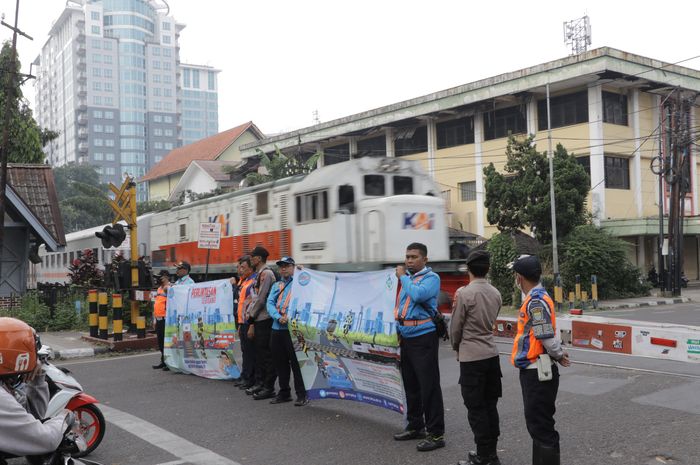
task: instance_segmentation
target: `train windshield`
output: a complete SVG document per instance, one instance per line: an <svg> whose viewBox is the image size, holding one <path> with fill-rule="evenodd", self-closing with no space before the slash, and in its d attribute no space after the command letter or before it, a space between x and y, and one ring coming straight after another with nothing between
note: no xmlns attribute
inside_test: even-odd
<svg viewBox="0 0 700 465"><path fill-rule="evenodd" d="M413 178L406 176L393 176L393 191L394 195L408 195L413 194Z"/></svg>
<svg viewBox="0 0 700 465"><path fill-rule="evenodd" d="M386 196L385 179L383 175L364 175L364 192L366 196Z"/></svg>

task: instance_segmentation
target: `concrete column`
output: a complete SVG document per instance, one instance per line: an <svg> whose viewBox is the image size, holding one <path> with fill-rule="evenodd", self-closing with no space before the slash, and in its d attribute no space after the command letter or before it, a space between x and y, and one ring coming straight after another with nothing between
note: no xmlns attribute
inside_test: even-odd
<svg viewBox="0 0 700 465"><path fill-rule="evenodd" d="M698 185L696 159L696 147L694 144L690 144L689 163L690 168L691 186L692 191L691 195L692 201L692 208L686 208L686 211L691 211L691 215L697 215L699 211L698 204ZM697 128L697 121L695 107L691 105L690 116L690 128Z"/></svg>
<svg viewBox="0 0 700 465"><path fill-rule="evenodd" d="M603 121L602 86L598 84L588 88L589 137L591 146L590 155L591 194L592 196L592 211L595 224L599 226L601 221L605 219L605 168L603 138Z"/></svg>
<svg viewBox="0 0 700 465"><path fill-rule="evenodd" d="M317 168L322 168L325 164L325 156L322 145L320 144L316 144L316 153L320 153L321 154L317 162Z"/></svg>
<svg viewBox="0 0 700 465"><path fill-rule="evenodd" d="M637 218L643 218L643 212L642 178L641 163L641 148L642 142L640 138L641 129L640 129L639 106L639 101L640 93L638 89L633 89L629 95L630 99L632 115L631 123L635 140L635 146L634 157L632 160L632 174L634 193L634 200L637 214Z"/></svg>
<svg viewBox="0 0 700 465"><path fill-rule="evenodd" d="M474 131L475 153L475 175L476 197L476 216L477 234L483 237L485 230L484 222L485 218L484 199L485 201L482 158L483 124L483 113L478 112L474 116Z"/></svg>
<svg viewBox="0 0 700 465"><path fill-rule="evenodd" d="M355 159L358 152L357 143L357 138L355 137L350 137L348 141L349 143L349 155L350 159Z"/></svg>
<svg viewBox="0 0 700 465"><path fill-rule="evenodd" d="M395 157L394 134L394 129L390 127L384 128L386 143L386 156L391 158Z"/></svg>
<svg viewBox="0 0 700 465"><path fill-rule="evenodd" d="M646 261L646 244L644 235L640 235L637 239L637 266L643 270L647 270Z"/></svg>
<svg viewBox="0 0 700 465"><path fill-rule="evenodd" d="M536 134L538 130L537 105L537 100L533 95L531 99L527 102L526 107L526 115L527 131L528 135Z"/></svg>
<svg viewBox="0 0 700 465"><path fill-rule="evenodd" d="M429 118L427 121L427 140L428 162L428 172L431 179L435 180L435 160L437 148L437 141L436 122L434 118Z"/></svg>

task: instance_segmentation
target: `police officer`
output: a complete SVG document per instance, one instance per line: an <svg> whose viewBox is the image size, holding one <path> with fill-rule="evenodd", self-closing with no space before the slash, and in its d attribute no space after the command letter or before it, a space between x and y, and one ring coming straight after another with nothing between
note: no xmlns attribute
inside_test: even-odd
<svg viewBox="0 0 700 465"><path fill-rule="evenodd" d="M423 439L417 445L418 451L431 451L445 446L444 435L444 411L438 360L438 337L432 317L437 311L437 300L440 288L440 277L427 266L427 247L419 242L407 245L405 266L397 266L396 274L400 282L400 291L395 310L395 317L400 338L401 360L400 365L407 403L407 425L404 431L394 435L394 439L400 441L416 439Z"/></svg>
<svg viewBox="0 0 700 465"><path fill-rule="evenodd" d="M556 316L552 299L540 283L541 271L540 260L536 256L524 255L512 263L511 267L515 273L516 285L526 296L520 309L511 359L512 364L521 370L519 376L523 398L525 419L528 431L533 440L532 465L560 465L559 433L554 429L555 404L559 383L559 373L556 364L548 361L550 357L564 367L570 366L569 356L562 346L556 326ZM551 379L547 380L544 375L546 370L551 370ZM547 353L549 357L543 357Z"/></svg>
<svg viewBox="0 0 700 465"><path fill-rule="evenodd" d="M253 269L250 256L246 255L239 258L238 265L238 269L239 279L231 278L231 283L237 286L238 295L237 310L236 316L238 327L238 331L241 344L242 358L242 367L240 379L234 384L243 389L247 389L253 386L255 382L254 377L255 351L254 342L247 337L249 326L247 319L247 308L250 304L252 300L252 287L257 276Z"/></svg>
<svg viewBox="0 0 700 465"><path fill-rule="evenodd" d="M500 432L497 405L498 399L502 396L501 371L499 359L499 352L493 337L493 326L501 307L502 301L499 291L485 280L490 266L490 256L488 252L480 250L471 252L466 260L469 277L469 285L456 290L450 327L450 338L453 349L457 352L457 359L460 363L460 375L459 382L464 403L467 409L468 420L474 436L476 451L469 452L467 461L458 461L458 465L501 465L497 453L497 443Z"/></svg>
<svg viewBox="0 0 700 465"><path fill-rule="evenodd" d="M168 270L161 270L158 276L161 284L157 290L154 305L154 325L159 349L161 353L161 359L159 364L152 366L153 369L163 369L165 372L169 370L164 360L164 345L165 323L167 300L167 291L170 286L170 278Z"/></svg>

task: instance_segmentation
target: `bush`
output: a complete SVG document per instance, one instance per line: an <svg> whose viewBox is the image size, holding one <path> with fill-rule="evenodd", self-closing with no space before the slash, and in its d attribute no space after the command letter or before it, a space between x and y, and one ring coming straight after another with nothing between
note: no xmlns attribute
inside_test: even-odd
<svg viewBox="0 0 700 465"><path fill-rule="evenodd" d="M509 233L496 233L488 242L487 249L491 255L491 259L489 275L492 285L498 289L501 294L504 305L512 305L514 301L514 273L506 266L516 258L516 253L515 242Z"/></svg>
<svg viewBox="0 0 700 465"><path fill-rule="evenodd" d="M576 274L580 275L582 289L590 289L590 275L596 275L598 279L598 295L600 299L622 298L643 295L647 295L650 288L642 277L640 270L627 261L627 243L592 225L585 225L575 228L563 241L560 249L561 261L561 274L566 293L574 289Z"/></svg>
<svg viewBox="0 0 700 465"><path fill-rule="evenodd" d="M88 321L88 310L87 303L82 295L78 294L69 295L57 302L52 316L50 308L42 301L38 293L29 291L23 296L18 306L5 312L2 316L7 316L19 319L25 322L34 328L39 332L50 331L73 330L82 330L87 329ZM76 299L81 301L81 311L76 313L75 304Z"/></svg>

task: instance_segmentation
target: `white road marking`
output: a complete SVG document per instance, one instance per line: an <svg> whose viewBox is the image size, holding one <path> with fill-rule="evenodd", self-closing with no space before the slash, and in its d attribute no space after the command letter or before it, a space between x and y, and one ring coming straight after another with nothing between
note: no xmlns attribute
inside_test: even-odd
<svg viewBox="0 0 700 465"><path fill-rule="evenodd" d="M187 463L181 460L175 460L177 461L166 462L158 464L156 465L179 465Z"/></svg>
<svg viewBox="0 0 700 465"><path fill-rule="evenodd" d="M115 361L127 359L131 358L135 358L151 356L160 355L159 352L150 352L146 353L132 355L120 356L101 358L96 358L85 360L70 362L64 362L61 360L55 360L51 362L55 364L63 366L66 365L74 365L94 363L98 363L110 361Z"/></svg>
<svg viewBox="0 0 700 465"><path fill-rule="evenodd" d="M219 455L212 451L202 447L144 420L130 414L105 405L101 403L100 408L104 414L107 421L112 424L161 449L179 458L182 462L167 462L171 464L184 462L199 465L241 465L241 464Z"/></svg>

